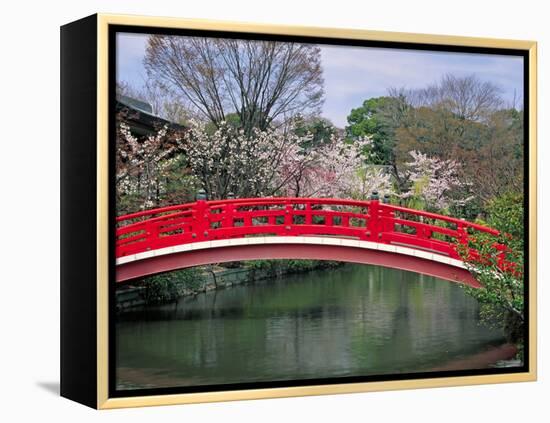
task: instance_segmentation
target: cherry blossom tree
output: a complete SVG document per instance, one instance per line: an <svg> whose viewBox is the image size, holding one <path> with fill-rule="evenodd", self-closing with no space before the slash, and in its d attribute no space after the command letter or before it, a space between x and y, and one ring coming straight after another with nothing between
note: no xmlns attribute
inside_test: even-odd
<svg viewBox="0 0 550 423"><path fill-rule="evenodd" d="M133 211L168 204L171 200L178 201L188 197L189 191L193 190L193 181L186 172L186 167L182 160L182 151L178 148L177 135L170 132L166 126L143 138L138 138L132 133L128 124L121 120L117 129L116 179L117 209L121 211ZM180 181L179 187L172 187L174 181ZM176 193L174 199L171 190Z"/></svg>
<svg viewBox="0 0 550 423"><path fill-rule="evenodd" d="M378 192L381 198L386 194L390 195L395 195L391 172L385 171L384 167L370 166L366 166L355 171L352 176L350 193L351 198L363 200L369 198L374 192Z"/></svg>
<svg viewBox="0 0 550 423"><path fill-rule="evenodd" d="M304 155L300 156L297 152L302 144L309 140L310 135L298 136L293 131L269 128L265 130L254 128L251 135L246 134L244 130L230 124L225 121L221 122L215 130L209 129L208 125L199 121L191 121L190 127L181 140L180 145L187 157L189 167L210 199L225 198L231 193L238 197L257 197L275 195L292 179L293 172L310 159ZM284 165L289 157L297 158L298 162L292 173L281 176L277 173Z"/></svg>
<svg viewBox="0 0 550 423"><path fill-rule="evenodd" d="M370 138L365 137L353 143L348 143L340 136L333 134L329 142L315 149L306 150L297 147L288 152L280 166L278 173L279 177L287 181L281 188L282 194L289 196L354 198L365 199L374 191L387 192L392 192L390 175L385 175L380 169L376 170L371 167L366 167L364 163L365 159L363 153L372 142Z"/></svg>
<svg viewBox="0 0 550 423"><path fill-rule="evenodd" d="M312 148L310 143L312 134L298 135L291 125L285 129L254 130L250 137L242 130L223 121L216 130L209 129L207 125L198 121L193 121L181 141L181 149L185 151L191 171L207 194L208 198L226 198L230 192L239 197L255 197L276 195L283 196L365 198L374 190L385 192L391 192L391 178L379 170L365 169L363 151L372 142L368 137L349 144L340 136L332 134L330 141Z"/></svg>
<svg viewBox="0 0 550 423"><path fill-rule="evenodd" d="M405 176L410 183L410 188L399 196L412 201L420 200L427 209L440 210L448 209L452 205L463 205L473 199L472 195L465 197L463 195L464 191L468 191L470 184L459 179L461 165L453 160L444 160L434 157L430 157L417 151L411 151L409 154L413 159L406 164ZM462 194L459 196L453 195L458 192Z"/></svg>
<svg viewBox="0 0 550 423"><path fill-rule="evenodd" d="M191 193L200 188L205 189L208 199L225 199L230 193L239 198L270 196L332 197L366 199L373 192L392 193L391 177L380 169L365 165L364 151L371 142L369 137L350 143L337 134L332 134L329 141L313 147L311 141L312 134L298 135L291 125L284 129L254 129L251 135L246 134L243 129L224 121L215 128L202 121L191 121L189 127L179 137L169 134L166 127L142 139L135 138L126 122L121 122L118 129L117 170L117 200L122 209L142 209L174 202L171 186L177 185L177 189Z"/></svg>

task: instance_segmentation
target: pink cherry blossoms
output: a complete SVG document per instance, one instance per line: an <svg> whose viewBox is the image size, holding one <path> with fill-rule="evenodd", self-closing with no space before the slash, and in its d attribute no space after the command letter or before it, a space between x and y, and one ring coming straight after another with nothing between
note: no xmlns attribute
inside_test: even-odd
<svg viewBox="0 0 550 423"><path fill-rule="evenodd" d="M168 142L167 127L163 127L153 134L146 137L142 140L138 140L130 131L129 126L123 122L119 124L119 137L117 141L120 145L118 149L116 182L118 194L140 195L143 200L141 208L151 207L157 203L164 190L166 176L166 171L171 163L170 157L174 152L174 146Z"/></svg>
<svg viewBox="0 0 550 423"><path fill-rule="evenodd" d="M427 208L441 210L447 209L452 205L463 205L473 199L473 196L459 199L454 198L452 194L458 190L466 190L471 184L460 180L459 176L461 167L459 163L453 160L444 160L428 156L417 151L410 151L412 161L407 163L404 175L411 183L410 189L400 195L401 198L408 199L414 197L424 202Z"/></svg>
<svg viewBox="0 0 550 423"><path fill-rule="evenodd" d="M193 122L181 141L181 147L187 156L189 166L210 198L226 198L230 192L239 197L255 197L276 195L285 196L365 198L374 190L391 192L390 176L384 174L380 169L365 169L363 151L372 142L366 137L354 143L348 143L340 136L332 135L329 141L312 148L305 147L313 139L310 133L303 136L296 135L292 126L285 129L254 130L251 136L223 122L213 131L208 129L204 123Z"/></svg>

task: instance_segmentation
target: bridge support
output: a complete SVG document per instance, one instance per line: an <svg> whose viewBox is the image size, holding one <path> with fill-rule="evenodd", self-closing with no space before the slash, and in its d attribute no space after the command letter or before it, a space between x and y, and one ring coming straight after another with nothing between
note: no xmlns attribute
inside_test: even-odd
<svg viewBox="0 0 550 423"><path fill-rule="evenodd" d="M277 238L249 239L257 242L245 244L235 240L230 241L233 245L226 244L213 247L217 241L207 242L204 248L184 249L180 251L169 249L163 254L160 250L143 257L127 257L117 263L116 276L117 282L125 282L150 275L212 263L265 259L291 259L334 260L352 263L374 265L414 272L476 287L480 286L470 273L456 260L441 256L424 252L420 253L412 249L401 247L382 247L374 243L355 241L349 241L350 246L342 245L342 241L328 238L307 238L307 245L299 243L300 239L293 236L287 243L279 238L276 243L270 243ZM327 240L335 244L326 244Z"/></svg>

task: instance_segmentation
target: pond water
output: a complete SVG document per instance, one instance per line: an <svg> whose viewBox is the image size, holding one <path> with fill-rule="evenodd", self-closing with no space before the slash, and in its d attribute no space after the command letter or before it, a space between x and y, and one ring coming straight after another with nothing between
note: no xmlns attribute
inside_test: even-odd
<svg viewBox="0 0 550 423"><path fill-rule="evenodd" d="M373 266L347 264L336 268L291 275L248 285L243 285L183 298L174 304L146 307L117 316L116 333L117 389L153 388L221 384L226 383L268 381L420 372L439 369L474 368L481 364L467 359L504 344L503 333L479 324L478 303L456 284L413 273Z"/></svg>

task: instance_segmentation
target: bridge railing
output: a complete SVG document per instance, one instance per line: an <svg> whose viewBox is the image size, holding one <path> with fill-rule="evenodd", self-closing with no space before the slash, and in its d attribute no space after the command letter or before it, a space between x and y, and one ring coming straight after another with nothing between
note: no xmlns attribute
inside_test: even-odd
<svg viewBox="0 0 550 423"><path fill-rule="evenodd" d="M191 203L138 212L117 218L116 239L116 258L156 249L195 242L256 236L325 236L345 238L410 247L460 259L456 243L467 245L469 237L477 232L498 235L498 231L473 223L447 216L382 203L377 200L362 201L335 199L271 197L209 201L201 200Z"/></svg>

